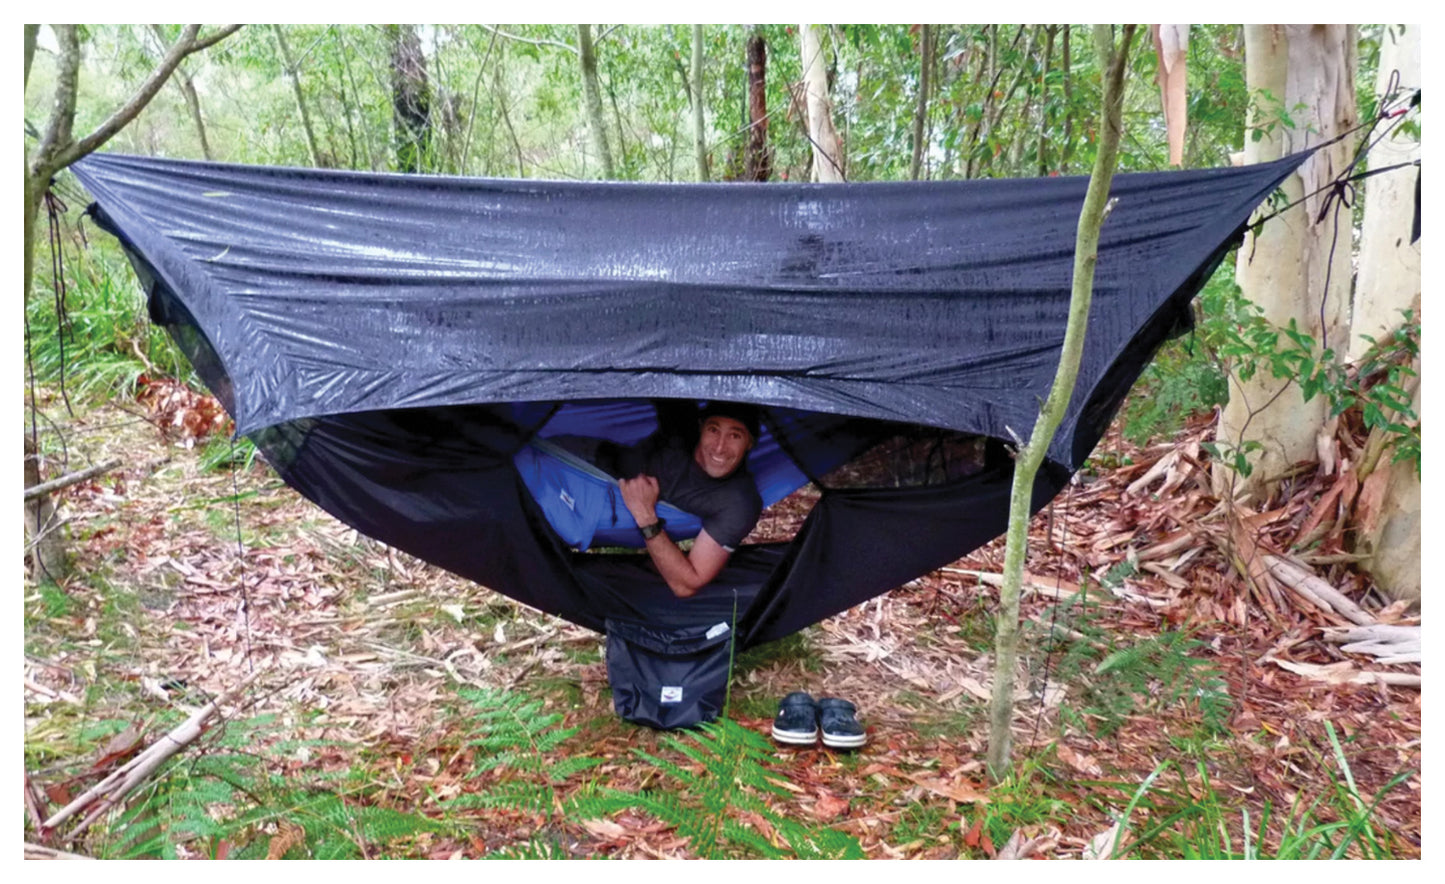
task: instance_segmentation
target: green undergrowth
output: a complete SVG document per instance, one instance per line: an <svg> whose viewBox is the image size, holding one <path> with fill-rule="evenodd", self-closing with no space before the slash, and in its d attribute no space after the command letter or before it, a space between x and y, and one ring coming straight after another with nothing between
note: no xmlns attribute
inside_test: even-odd
<svg viewBox="0 0 1445 884"><path fill-rule="evenodd" d="M686 842L689 855L707 858L847 858L864 856L863 845L851 831L815 819L800 805L783 760L766 737L727 718L688 731L654 734L631 749L631 765L598 753L598 738L607 728L591 724L565 726L553 685L539 685L536 693L459 689L450 696L447 713L416 766L455 771L455 787L418 796L402 787L397 747L300 738L309 721L270 715L226 720L152 777L145 786L69 846L103 858L260 858L349 858L422 855L437 842L464 843L468 833L488 832L488 858L567 858L586 854L588 823L641 814L667 825ZM1049 744L1021 758L1007 778L987 789L988 801L957 807L932 795L899 804L886 840L895 846L955 845L963 856L983 855L964 834L980 832L999 847L1015 833L1068 828L1087 806L1118 820L1117 855L1130 858L1391 857L1399 848L1375 812L1380 799L1407 778L1402 772L1371 796L1359 792L1340 740L1327 722L1315 763L1330 769L1328 790L1285 806L1246 804L1240 793L1217 786L1206 762L1166 762L1139 782L1078 779ZM92 719L40 752L27 740L26 767L41 782L84 781L83 764L62 759L93 757L133 721L117 717ZM157 733L178 723L183 712L173 709L146 722ZM885 805L899 795L874 787L865 798ZM847 755L850 770L864 761Z"/></svg>
<svg viewBox="0 0 1445 884"><path fill-rule="evenodd" d="M197 381L189 364L162 329L149 323L144 294L120 249L109 237L96 237L87 244L84 256L78 255L72 242L65 243L64 301L57 295L47 256L43 271L37 273L35 292L26 306L26 365L37 383L58 386L63 382L66 393L84 400L133 395L139 377L149 371L180 378L194 387Z"/></svg>
<svg viewBox="0 0 1445 884"><path fill-rule="evenodd" d="M1395 836L1375 812L1382 798L1405 781L1413 772L1400 772L1372 795L1361 794L1334 726L1325 721L1327 745L1314 761L1328 771L1328 788L1311 795L1300 793L1285 807L1268 800L1254 812L1237 800L1224 797L1224 790L1216 786L1203 762L1164 761L1134 791L1119 817L1122 833L1113 855L1118 858L1225 859L1391 859L1400 852Z"/></svg>
<svg viewBox="0 0 1445 884"><path fill-rule="evenodd" d="M1098 602L1101 593L1118 586L1133 573L1133 567L1124 561L1101 576L1097 587L1084 580L1081 592L1050 607L1036 621L1025 624L1032 651L1031 670L1047 674L1050 682L1067 687L1067 699L1060 711L1065 726L1099 737L1111 737L1134 716L1184 716L1197 723L1201 738L1225 733L1234 705L1222 672L1207 654L1207 645L1187 632L1166 629L1154 635L1123 635L1109 626Z"/></svg>

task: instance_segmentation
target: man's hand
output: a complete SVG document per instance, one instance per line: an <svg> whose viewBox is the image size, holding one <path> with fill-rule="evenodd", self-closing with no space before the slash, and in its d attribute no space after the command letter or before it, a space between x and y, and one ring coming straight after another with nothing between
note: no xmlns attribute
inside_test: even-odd
<svg viewBox="0 0 1445 884"><path fill-rule="evenodd" d="M657 521L656 508L660 493L658 480L652 476L643 474L634 478L618 480L624 503L639 527L649 525Z"/></svg>

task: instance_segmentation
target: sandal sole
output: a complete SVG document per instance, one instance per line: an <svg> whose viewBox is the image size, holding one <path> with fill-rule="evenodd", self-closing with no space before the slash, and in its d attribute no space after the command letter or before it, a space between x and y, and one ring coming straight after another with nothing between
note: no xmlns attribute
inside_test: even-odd
<svg viewBox="0 0 1445 884"><path fill-rule="evenodd" d="M810 745L815 743L819 737L816 730L810 732L779 730L775 727L772 731L772 736L777 742L793 745Z"/></svg>

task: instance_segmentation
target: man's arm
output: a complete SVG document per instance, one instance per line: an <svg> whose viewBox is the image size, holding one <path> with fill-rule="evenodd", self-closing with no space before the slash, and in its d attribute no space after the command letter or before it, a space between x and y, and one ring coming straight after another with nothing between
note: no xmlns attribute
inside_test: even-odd
<svg viewBox="0 0 1445 884"><path fill-rule="evenodd" d="M662 531L646 541L646 548L658 570L678 598L688 598L711 582L720 572L731 554L703 530L697 537L690 552L686 554ZM639 525L648 525L657 521L656 508L659 492L658 482L653 476L642 475L635 478L619 480L624 502Z"/></svg>

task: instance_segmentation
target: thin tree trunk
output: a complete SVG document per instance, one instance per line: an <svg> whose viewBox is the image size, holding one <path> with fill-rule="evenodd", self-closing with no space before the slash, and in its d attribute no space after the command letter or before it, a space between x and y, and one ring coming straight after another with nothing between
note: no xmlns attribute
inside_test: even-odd
<svg viewBox="0 0 1445 884"><path fill-rule="evenodd" d="M353 96L360 102L360 93L357 88L350 60L352 52L342 35L339 28L333 30L337 40L347 80ZM378 167L370 136L370 130L365 117L364 111L358 108L358 114L360 118L361 142L365 151L367 168L375 171Z"/></svg>
<svg viewBox="0 0 1445 884"><path fill-rule="evenodd" d="M616 135L615 148L616 146L615 160L620 164L619 169L627 166L626 142L623 121L617 99L609 65L609 74L607 86L608 101L613 112Z"/></svg>
<svg viewBox="0 0 1445 884"><path fill-rule="evenodd" d="M1057 25L1047 25L1046 30L1046 44L1039 90L1040 112L1040 123L1037 152L1038 172L1040 177L1048 175L1047 152L1047 135L1049 123L1047 82L1051 69Z"/></svg>
<svg viewBox="0 0 1445 884"><path fill-rule="evenodd" d="M995 641L995 669L990 708L990 729L986 767L996 782L1009 772L1012 743L1013 698L1018 651L1019 597L1027 546L1027 532L1035 477L1071 399L1081 361L1092 293L1100 230L1108 212L1110 187L1117 161L1122 125L1122 97L1127 58L1136 25L1124 25L1120 45L1115 50L1110 25L1095 25L1094 34L1105 76L1099 148L1078 224L1069 315L1056 376L1026 445L1015 460L1003 575Z"/></svg>
<svg viewBox="0 0 1445 884"><path fill-rule="evenodd" d="M492 31L488 47L478 67L477 77L474 82L468 125L462 148L462 162L461 173L466 174L469 164L473 136L478 115L480 88L485 75L486 66L496 45L498 35Z"/></svg>
<svg viewBox="0 0 1445 884"><path fill-rule="evenodd" d="M703 93L704 25L698 24L693 26L691 73L691 85L694 138L696 161L697 180L701 182L709 181L708 157L707 150Z"/></svg>
<svg viewBox="0 0 1445 884"><path fill-rule="evenodd" d="M993 130L1002 113L1003 106L1023 75L1024 67L1020 67L1019 74L1007 92L999 93L998 86L1004 70L997 60L998 25L989 25L991 37L988 64L987 87L982 104L982 118L972 127L967 148L968 158L967 177L971 177L982 168L975 165L976 151L981 137L992 137ZM1016 47L1027 31L1027 26L1020 26L1010 48ZM1024 53L1026 57L1031 49L1031 45Z"/></svg>
<svg viewBox="0 0 1445 884"><path fill-rule="evenodd" d="M208 161L213 159L200 107L198 95L191 76L184 66L178 66L176 72L176 82L182 93L197 133L203 157ZM163 31L159 25L151 24L151 29L158 39L163 54L166 46L166 39Z"/></svg>
<svg viewBox="0 0 1445 884"><path fill-rule="evenodd" d="M1063 94L1065 113L1063 139L1059 162L1059 174L1066 174L1068 162L1074 150L1073 133L1074 112L1072 98L1071 45L1071 24L1063 26L1063 38L1062 42Z"/></svg>
<svg viewBox="0 0 1445 884"><path fill-rule="evenodd" d="M296 64L284 37L282 26L273 24L272 27L284 68L292 87L312 163L317 168L323 167L322 161L301 86Z"/></svg>
<svg viewBox="0 0 1445 884"><path fill-rule="evenodd" d="M616 177L613 160L606 137L603 109L597 71L597 62L589 24L578 24L577 28L578 34L578 49L581 66L585 107L595 148L602 164L603 177L610 180Z"/></svg>
<svg viewBox="0 0 1445 884"><path fill-rule="evenodd" d="M517 164L517 177L522 178L526 177L523 149L511 122L507 107L507 99L502 78L502 65L505 49L499 49L498 61L494 74L494 93L497 99L499 111L513 147Z"/></svg>
<svg viewBox="0 0 1445 884"><path fill-rule="evenodd" d="M338 73L337 93L342 109L345 128L348 139L347 143L349 150L347 169L355 170L359 168L360 153L354 117L355 108L348 94L344 77L344 70Z"/></svg>
<svg viewBox="0 0 1445 884"><path fill-rule="evenodd" d="M760 31L755 28L748 38L746 46L748 89L748 116L749 134L745 150L745 179L752 181L768 181L771 177L771 153L768 143L768 118L766 104L766 43Z"/></svg>
<svg viewBox="0 0 1445 884"><path fill-rule="evenodd" d="M923 169L927 131L928 100L931 87L932 60L934 53L934 31L930 25L924 23L921 27L920 42L920 64L919 87L915 109L913 132L913 149L910 170L910 180L919 180Z"/></svg>
<svg viewBox="0 0 1445 884"><path fill-rule="evenodd" d="M806 100L807 126L812 148L812 180L819 182L837 182L845 180L837 135L832 120L831 107L820 32L816 25L799 25Z"/></svg>

